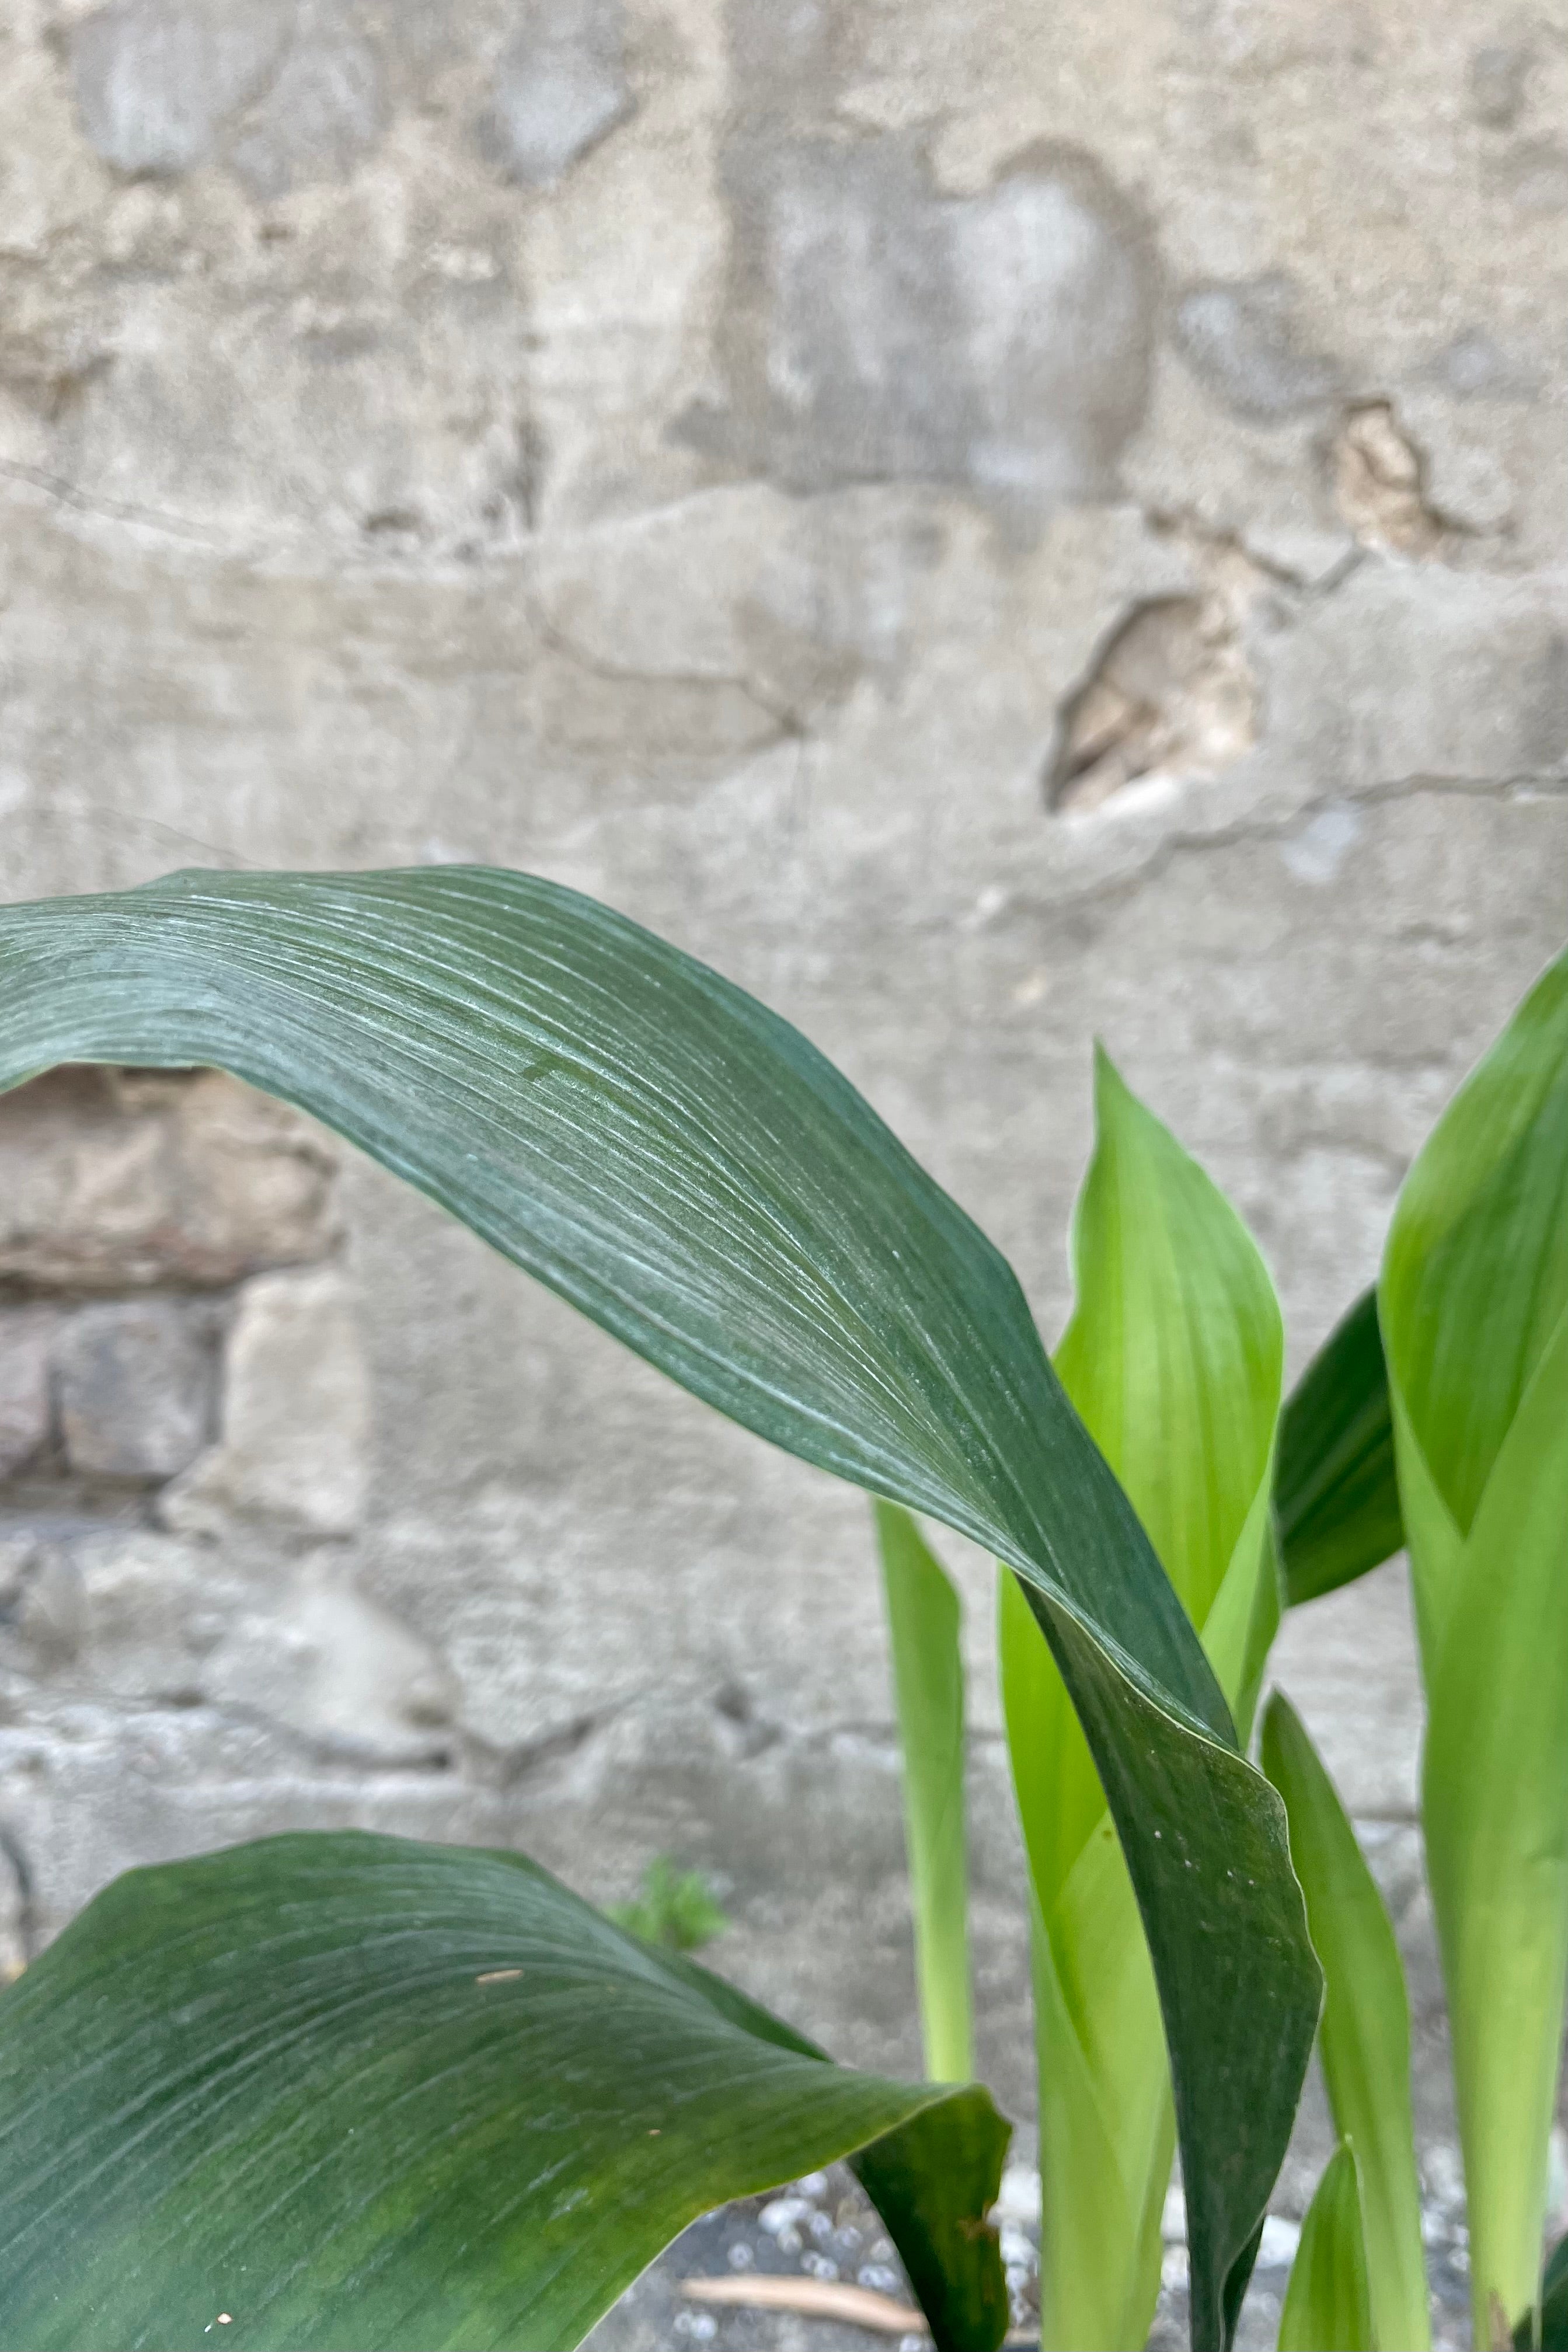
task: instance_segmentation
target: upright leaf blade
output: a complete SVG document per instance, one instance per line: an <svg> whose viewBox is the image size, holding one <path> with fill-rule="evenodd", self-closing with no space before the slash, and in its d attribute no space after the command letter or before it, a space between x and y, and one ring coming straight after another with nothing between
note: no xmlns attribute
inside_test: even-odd
<svg viewBox="0 0 1568 2352"><path fill-rule="evenodd" d="M1476 2322L1490 2333L1494 2295L1510 2326L1533 2302L1546 2201L1548 2145L1555 2104L1568 1960L1568 1319L1515 1416L1471 1530L1436 1668L1431 1675L1422 1791L1429 1875L1445 1963L1468 2197Z"/></svg>
<svg viewBox="0 0 1568 2352"><path fill-rule="evenodd" d="M1365 2256L1373 2326L1380 2345L1427 2352L1430 2326L1410 2084L1410 2019L1402 1965L1386 1910L1333 1786L1297 1715L1282 1693L1275 1692L1265 1717L1262 1739L1263 1766L1287 1803L1293 1862L1306 1897L1310 1931L1325 1975L1325 2002L1320 2031L1321 2053L1336 2128L1355 2148L1366 2234Z"/></svg>
<svg viewBox="0 0 1568 2352"><path fill-rule="evenodd" d="M542 881L479 868L355 876L184 876L118 896L10 908L0 914L0 1085L66 1060L219 1066L310 1110L418 1186L698 1395L781 1446L972 1535L1020 1572L1083 1722L1119 1827L1151 1943L1173 2062L1189 2190L1194 2337L1206 2347L1228 2334L1227 2284L1247 2252L1288 2135L1316 2012L1317 1981L1276 1797L1235 1750L1226 1705L1122 1493L1060 1392L1006 1263L900 1147L851 1087L796 1033L721 979L608 910Z"/></svg>
<svg viewBox="0 0 1568 2352"><path fill-rule="evenodd" d="M1269 1469L1280 1383L1282 1330L1271 1285L1250 1237L1206 1175L1129 1091L1102 1052L1096 1061L1097 1144L1074 1225L1077 1307L1056 1359L1068 1393L1123 1482L1233 1703L1247 1723L1261 1662L1279 1614L1269 1510ZM1156 1993L1132 1893L1097 1773L1060 1674L1004 1578L1000 1625L1004 1706L1034 1894L1042 2189L1042 2342L1087 2352L1143 2339L1159 2290L1161 2215L1172 2162L1172 2116ZM1231 2290L1238 2298L1251 2255L1234 2263Z"/></svg>
<svg viewBox="0 0 1568 2352"><path fill-rule="evenodd" d="M1296 1606L1357 1579L1403 1549L1405 1539L1395 1466L1393 1420L1374 1287L1360 1297L1328 1338L1289 1398L1281 1415L1275 1494L1288 1601Z"/></svg>
<svg viewBox="0 0 1568 2352"><path fill-rule="evenodd" d="M1510 2327L1535 2300L1568 1956L1568 956L1549 970L1446 1112L1402 1188L1387 1248L1379 1296L1429 1711L1422 1791L1427 1859L1447 1987L1470 2226L1473 2315L1479 2341L1491 2337L1499 2305Z"/></svg>
<svg viewBox="0 0 1568 2352"><path fill-rule="evenodd" d="M1119 1475L1189 1618L1200 1627L1209 1617L1270 1464L1282 1382L1283 1329L1271 1282L1251 1235L1209 1176L1122 1082L1103 1049L1096 1049L1096 1150L1076 1213L1073 1249L1078 1303L1054 1359L1064 1386Z"/></svg>
<svg viewBox="0 0 1568 2352"><path fill-rule="evenodd" d="M974 2071L968 1931L963 1673L960 1645L961 1611L957 1592L906 1510L883 1501L875 1507L889 1622L900 1746L906 1832L926 2072L932 2081L963 2082Z"/></svg>
<svg viewBox="0 0 1568 2352"><path fill-rule="evenodd" d="M1401 1188L1383 1271L1380 1299L1389 1363L1415 1435L1458 1528L1469 1529L1509 1429L1568 1304L1568 955L1548 969L1450 1105Z"/></svg>
<svg viewBox="0 0 1568 2352"><path fill-rule="evenodd" d="M0 2341L45 2352L194 2352L216 2341L279 2352L573 2345L669 2237L712 2204L873 2143L890 2219L916 2269L940 2248L951 2284L937 2344L992 2352L1006 2322L1001 2267L984 2221L1008 2135L982 2093L911 2088L838 2068L704 1970L627 1937L521 1857L349 1833L274 1839L118 1879L0 2000Z"/></svg>
<svg viewBox="0 0 1568 2352"><path fill-rule="evenodd" d="M1372 2352L1384 2340L1373 2334L1356 2157L1347 2140L1327 2165L1304 2222L1300 2242L1289 2283L1278 2338L1279 2352ZM1404 2338L1394 2338L1387 2352Z"/></svg>

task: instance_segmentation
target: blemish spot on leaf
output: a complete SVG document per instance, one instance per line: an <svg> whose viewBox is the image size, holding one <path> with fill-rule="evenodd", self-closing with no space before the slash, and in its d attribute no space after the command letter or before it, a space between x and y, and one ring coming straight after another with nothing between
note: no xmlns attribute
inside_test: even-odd
<svg viewBox="0 0 1568 2352"><path fill-rule="evenodd" d="M475 1979L476 1985L480 1986L516 1980L524 1975L522 1968L510 1968L488 1971L478 1975Z"/></svg>

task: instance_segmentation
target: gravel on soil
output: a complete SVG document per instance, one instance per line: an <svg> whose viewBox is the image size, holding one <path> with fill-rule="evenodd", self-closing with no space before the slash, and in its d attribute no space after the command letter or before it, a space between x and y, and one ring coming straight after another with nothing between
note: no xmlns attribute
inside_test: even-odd
<svg viewBox="0 0 1568 2352"><path fill-rule="evenodd" d="M584 2352L930 2352L930 2339L913 2305L905 2274L877 2213L847 2168L838 2165L764 2196L734 2200L693 2223L630 2288L588 2338ZM687 2300L680 2290L688 2278L753 2276L842 2281L910 2303L910 2330L901 2337L815 2315ZM1423 2220L1433 2287L1436 2352L1462 2352L1468 2343L1467 2236L1455 2185L1446 2179L1431 2180ZM1014 2307L1014 2352L1034 2346L1039 2233L1038 2175L1023 2164L1008 2168L996 2213ZM1242 2314L1236 2352L1273 2352L1290 2262L1300 2235L1297 2220L1270 2215ZM1166 2200L1164 2277L1148 2352L1186 2352L1187 2308L1184 2212L1179 2189Z"/></svg>

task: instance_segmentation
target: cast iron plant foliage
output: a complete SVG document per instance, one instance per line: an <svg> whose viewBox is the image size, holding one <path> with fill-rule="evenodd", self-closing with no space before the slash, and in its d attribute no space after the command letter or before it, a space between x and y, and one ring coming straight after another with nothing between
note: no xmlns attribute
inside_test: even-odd
<svg viewBox="0 0 1568 2352"><path fill-rule="evenodd" d="M1126 1488L1247 1731L1280 1609L1328 1594L1408 1546L1428 1711L1422 1812L1450 2009L1469 2207L1475 2341L1568 2347L1568 2240L1537 2284L1568 1940L1568 957L1545 974L1439 1123L1401 1190L1380 1285L1355 1303L1279 1412L1280 1320L1262 1263L1228 1204L1100 1057L1097 1146L1074 1229L1078 1304L1055 1360L1065 1387ZM1107 2352L1144 2342L1159 2284L1160 2210L1173 2153L1169 2079L1143 1939L1122 1861L1061 1682L1013 1580L1004 1579L1000 1623L1003 1696L1032 1885L1042 2184L1042 2341L1049 2352ZM1277 1690L1264 1713L1261 1760L1288 1806L1292 1852L1327 1989L1319 2047L1341 2144L1312 2201L1281 2322L1279 2345L1304 2352L1425 2352L1432 2340L1412 2115L1409 2005L1394 1930L1336 1791L1289 1702ZM881 1504L879 1517L902 1736L910 1876L928 2052L968 2049L966 1971L958 1597L907 1515Z"/></svg>
<svg viewBox="0 0 1568 2352"><path fill-rule="evenodd" d="M1233 1209L1164 1127L1133 1097L1101 1051L1096 1059L1096 1146L1073 1227L1076 1308L1054 1358L1058 1377L1127 1492L1205 1650L1245 1739L1281 1605L1272 1512L1272 1473L1283 1364L1282 1320L1263 1260ZM1155 1983L1129 1871L1065 1683L1016 1579L1004 1571L999 1587L999 1664L1009 1748L1029 1873L1042 2187L1041 2341L1049 2352L1116 2352L1145 2343L1161 2284L1163 2214L1175 2138L1173 2099ZM962 1685L957 1596L907 1513L884 1503L878 1509L903 1746L911 1884L929 2069L940 2074L943 2032L968 2006L963 1932Z"/></svg>
<svg viewBox="0 0 1568 2352"><path fill-rule="evenodd" d="M1477 2345L1568 2349L1568 2239L1541 2272L1549 2135L1559 2074L1568 1953L1568 955L1549 968L1441 1118L1401 1188L1378 1285L1352 1307L1279 1415L1273 1498L1286 1605L1310 1603L1407 1548L1427 1714L1421 1814L1447 1994L1469 2222L1473 2326ZM1312 2200L1281 2321L1281 2352L1423 2352L1432 2340L1412 2115L1409 2003L1392 1925L1332 1782L1288 1700L1277 1690L1263 1715L1262 1762L1288 1805L1292 1854L1327 1987L1318 2044L1340 2144ZM1079 1305L1058 1366L1136 1501L1188 1606L1170 1534L1115 1431L1076 1384L1069 1340L1085 1314L1142 1319L1145 1360L1198 1358L1191 1309L1205 1255L1194 1224L1174 1263L1188 1307L1130 1251L1096 1264L1079 1212ZM1094 2075L1099 2114L1088 2123L1041 2090L1047 2250L1051 2179L1074 2180L1097 2157L1095 2131L1109 2115L1127 2135L1160 2072L1156 2051L1142 2080L1101 2063ZM1110 1949L1125 1970L1135 1941L1125 1923L1110 1947L1100 1922L1058 1931L1068 1967L1104 1987ZM1195 1461L1224 1462L1223 1427L1190 1403L1165 1423ZM1172 1225L1173 1160L1146 1158L1141 1222ZM1230 1284L1228 1313L1245 1322L1245 1287ZM1271 1630L1254 1615L1254 1661ZM1101 1345L1090 1359L1102 1376L1115 1351ZM1246 1381L1230 1381L1232 1427ZM1236 1701L1244 1718L1255 1665ZM1099 1166L1110 1136L1103 1101Z"/></svg>
<svg viewBox="0 0 1568 2352"><path fill-rule="evenodd" d="M1561 2245L1541 2275L1550 2132L1559 2074L1568 1958L1568 954L1548 969L1439 1120L1401 1188L1376 1291L1353 1307L1303 1383L1280 1506L1293 1598L1330 1590L1406 1545L1427 1716L1420 1797L1427 1867L1447 1990L1468 2209L1473 2325L1477 2345L1568 2346L1568 2266ZM1275 1698L1265 1724L1263 1762L1289 1805L1292 1847L1327 1984L1321 2054L1335 2119L1356 2150L1373 2336L1384 2346L1428 2342L1410 2111L1408 2006L1393 1934L1330 1779L1283 1699ZM1341 2198L1342 2235L1357 2226L1352 2201Z"/></svg>
<svg viewBox="0 0 1568 2352"><path fill-rule="evenodd" d="M704 1401L806 1460L981 1541L1004 1564L1026 1667L1009 1715L1052 1675L1050 1739L1083 1742L1074 1785L1148 1942L1136 2014L1162 2021L1187 2196L1194 2344L1228 2344L1312 2041L1321 1991L1277 1794L1240 1753L1226 1685L1245 1702L1234 1644L1217 1673L1126 1495L1050 1368L1009 1266L800 1035L717 975L601 906L541 880L484 868L347 876L182 875L132 892L0 910L0 1087L65 1062L219 1066L310 1111L436 1200ZM0 2342L40 2347L211 2345L301 2347L570 2347L680 2225L717 2201L849 2155L889 2226L942 2348L993 2352L1007 2315L990 2210L1008 2133L984 2091L962 2080L904 2085L841 2068L699 1965L631 1938L521 1857L357 1836L280 1838L118 1880L0 2000ZM939 2071L968 2073L964 2036L943 2028Z"/></svg>

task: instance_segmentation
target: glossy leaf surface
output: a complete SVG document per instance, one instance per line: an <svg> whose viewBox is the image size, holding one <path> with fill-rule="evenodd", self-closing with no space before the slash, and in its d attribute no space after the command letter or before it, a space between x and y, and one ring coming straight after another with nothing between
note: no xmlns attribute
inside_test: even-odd
<svg viewBox="0 0 1568 2352"><path fill-rule="evenodd" d="M878 1503L876 1518L883 1573L900 1747L907 1847L926 2073L934 2081L965 2082L974 2071L968 1928L963 1679L959 1594L907 1511L894 1504Z"/></svg>
<svg viewBox="0 0 1568 2352"><path fill-rule="evenodd" d="M1336 2128L1355 2148L1365 2230L1365 2256L1373 2324L1380 2345L1427 2352L1430 2326L1412 2106L1410 2017L1403 1969L1387 1912L1331 1780L1289 1702L1277 1690L1265 1714L1262 1737L1263 1766L1287 1803L1293 1862L1306 1897L1310 1929L1326 1979L1320 2051Z"/></svg>
<svg viewBox="0 0 1568 2352"><path fill-rule="evenodd" d="M527 876L454 868L357 876L188 875L117 896L17 906L0 912L0 1084L66 1061L217 1065L306 1108L400 1173L710 1404L799 1455L967 1532L1019 1571L1089 1738L1147 1925L1171 2046L1188 2180L1194 2339L1220 2343L1290 2124L1315 2017L1318 1986L1276 1796L1236 1751L1225 1698L1130 1507L1054 1380L1011 1269L834 1069L786 1024L715 974L596 903Z"/></svg>
<svg viewBox="0 0 1568 2352"><path fill-rule="evenodd" d="M1056 1357L1064 1385L1126 1487L1243 1723L1247 1722L1279 1605L1269 1523L1269 1472L1280 1385L1283 1334L1270 1282L1251 1238L1211 1181L1099 1055L1096 1071L1097 1143L1074 1224L1076 1307ZM1042 2342L1086 2352L1143 2340L1159 2289L1161 2215L1172 2164L1172 2109L1155 1990L1127 1871L1092 1759L1058 1672L1006 1579L1000 1598L1003 1687L1013 1765L1033 1883L1043 2203Z"/></svg>
<svg viewBox="0 0 1568 2352"><path fill-rule="evenodd" d="M1356 2158L1350 2143L1344 2142L1325 2168L1304 2222L1300 2245L1288 2284L1278 2340L1280 2352L1373 2352L1379 2340L1373 2333Z"/></svg>
<svg viewBox="0 0 1568 2352"><path fill-rule="evenodd" d="M872 2141L888 2216L916 2271L941 2268L938 2343L991 2352L1006 2323L995 2237L983 2226L1008 2136L983 2092L910 2087L837 2067L695 1965L629 1937L520 1856L346 1833L272 1839L194 1862L128 1874L100 1895L0 2002L0 2341L41 2352L192 2347L225 2345L363 2352L374 2346L569 2347L680 2226L728 2196L773 2185Z"/></svg>
<svg viewBox="0 0 1568 2352"><path fill-rule="evenodd" d="M1479 2341L1493 2335L1496 2303L1510 2328L1535 2300L1568 1952L1568 959L1549 970L1445 1114L1405 1180L1390 1234L1380 1294L1429 1718L1422 1790L1428 1868L1447 1979L1470 2228L1473 2315Z"/></svg>
<svg viewBox="0 0 1568 2352"><path fill-rule="evenodd" d="M1405 1540L1395 1467L1392 1412L1374 1287L1363 1295L1332 1332L1293 1390L1281 1413L1275 1495L1288 1603L1294 1606L1352 1581L1403 1549Z"/></svg>

